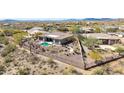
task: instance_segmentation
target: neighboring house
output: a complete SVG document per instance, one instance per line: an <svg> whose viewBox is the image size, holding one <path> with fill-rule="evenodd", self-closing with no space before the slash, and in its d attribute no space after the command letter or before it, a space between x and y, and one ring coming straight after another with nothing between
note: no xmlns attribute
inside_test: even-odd
<svg viewBox="0 0 124 93"><path fill-rule="evenodd" d="M30 34L28 35L32 35L36 33L40 33L38 32L45 34L43 33L48 33L45 31L44 30L42 27L34 27L26 31Z"/></svg>
<svg viewBox="0 0 124 93"><path fill-rule="evenodd" d="M104 26L105 31L110 32L116 31L120 29L119 28L118 26Z"/></svg>
<svg viewBox="0 0 124 93"><path fill-rule="evenodd" d="M106 29L110 28L114 29L118 29L120 27L116 26L105 26Z"/></svg>
<svg viewBox="0 0 124 93"><path fill-rule="evenodd" d="M42 36L43 41L52 42L52 43L61 45L70 43L70 41L71 43L73 39L73 35L69 33L57 32L53 32L45 34Z"/></svg>
<svg viewBox="0 0 124 93"><path fill-rule="evenodd" d="M124 31L124 25L120 25L122 26L119 26L119 30Z"/></svg>
<svg viewBox="0 0 124 93"><path fill-rule="evenodd" d="M10 26L12 24L6 23L4 23L3 26Z"/></svg>
<svg viewBox="0 0 124 93"><path fill-rule="evenodd" d="M82 33L93 33L94 31L94 29L90 27L81 27L79 32Z"/></svg>
<svg viewBox="0 0 124 93"><path fill-rule="evenodd" d="M109 33L107 34L112 35L120 37L124 37L124 32L116 32L114 33Z"/></svg>
<svg viewBox="0 0 124 93"><path fill-rule="evenodd" d="M86 34L81 34L86 37L90 37L95 38L102 41L102 44L106 45L110 45L120 43L120 38L117 36L112 35L103 33L90 33Z"/></svg>

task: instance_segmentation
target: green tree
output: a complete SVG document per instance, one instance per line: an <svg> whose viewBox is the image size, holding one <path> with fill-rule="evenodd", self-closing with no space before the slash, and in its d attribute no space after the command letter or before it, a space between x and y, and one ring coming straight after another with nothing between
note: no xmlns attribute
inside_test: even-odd
<svg viewBox="0 0 124 93"><path fill-rule="evenodd" d="M15 33L13 36L14 40L16 44L20 44L22 40L27 34L27 32L18 32L20 33Z"/></svg>
<svg viewBox="0 0 124 93"><path fill-rule="evenodd" d="M97 33L101 33L101 31L100 27L95 27L95 32Z"/></svg>
<svg viewBox="0 0 124 93"><path fill-rule="evenodd" d="M96 39L97 38L88 37L86 37L82 39L82 43L86 46L91 49L92 49L96 48L94 47L97 46L102 43L101 41Z"/></svg>
<svg viewBox="0 0 124 93"><path fill-rule="evenodd" d="M115 28L107 28L107 31L110 32L117 32L119 30Z"/></svg>
<svg viewBox="0 0 124 93"><path fill-rule="evenodd" d="M120 53L124 52L124 47L120 47L118 46L115 51L119 53Z"/></svg>

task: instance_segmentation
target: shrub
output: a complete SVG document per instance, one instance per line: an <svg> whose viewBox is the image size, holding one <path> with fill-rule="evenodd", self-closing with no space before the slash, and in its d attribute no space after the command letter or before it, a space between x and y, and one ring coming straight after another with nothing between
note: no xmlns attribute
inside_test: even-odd
<svg viewBox="0 0 124 93"><path fill-rule="evenodd" d="M3 57L7 56L8 53L7 50L4 49L1 53L2 58Z"/></svg>
<svg viewBox="0 0 124 93"><path fill-rule="evenodd" d="M96 33L100 33L102 30L101 31L100 27L95 27L95 31Z"/></svg>
<svg viewBox="0 0 124 93"><path fill-rule="evenodd" d="M121 67L117 67L113 69L114 73L124 74L123 73L123 68Z"/></svg>
<svg viewBox="0 0 124 93"><path fill-rule="evenodd" d="M5 57L6 56L11 52L13 52L16 48L16 46L12 44L8 44L5 48L1 53L1 56Z"/></svg>
<svg viewBox="0 0 124 93"><path fill-rule="evenodd" d="M4 34L7 36L12 36L13 35L12 30L4 30Z"/></svg>
<svg viewBox="0 0 124 93"><path fill-rule="evenodd" d="M0 36L0 43L7 45L9 43L6 37L5 39L5 36Z"/></svg>
<svg viewBox="0 0 124 93"><path fill-rule="evenodd" d="M92 73L95 75L103 75L104 74L104 70L102 68L99 68L95 69L96 70Z"/></svg>
<svg viewBox="0 0 124 93"><path fill-rule="evenodd" d="M2 32L0 32L0 37L4 36L4 33Z"/></svg>
<svg viewBox="0 0 124 93"><path fill-rule="evenodd" d="M96 39L97 38L89 37L85 37L81 39L83 44L89 48L90 49L94 49L96 45L97 46L101 44L103 43L101 41Z"/></svg>
<svg viewBox="0 0 124 93"><path fill-rule="evenodd" d="M29 57L29 61L33 64L35 64L40 61L39 57L35 56L37 55L33 55Z"/></svg>
<svg viewBox="0 0 124 93"><path fill-rule="evenodd" d="M78 75L82 73L80 73L75 69L71 66L70 66L66 69L64 69L63 74L66 75L71 75L75 74Z"/></svg>
<svg viewBox="0 0 124 93"><path fill-rule="evenodd" d="M1 65L0 66L0 75L4 73L5 71L5 67Z"/></svg>
<svg viewBox="0 0 124 93"><path fill-rule="evenodd" d="M29 75L30 73L29 68L25 68L23 69L19 69L18 73L20 74L18 75Z"/></svg>
<svg viewBox="0 0 124 93"><path fill-rule="evenodd" d="M97 60L101 60L102 58L102 57L99 52L95 51L91 51L89 54L89 56L93 59Z"/></svg>
<svg viewBox="0 0 124 93"><path fill-rule="evenodd" d="M13 58L10 56L6 56L4 60L5 60L5 63L8 63L13 61Z"/></svg>
<svg viewBox="0 0 124 93"><path fill-rule="evenodd" d="M48 62L49 65L57 65L57 63L53 61L54 60L50 58L47 62Z"/></svg>
<svg viewBox="0 0 124 93"><path fill-rule="evenodd" d="M115 51L119 53L120 53L124 52L124 48L122 47L117 47Z"/></svg>
<svg viewBox="0 0 124 93"><path fill-rule="evenodd" d="M42 35L44 35L40 32L38 32L33 35L35 36L33 37L38 38Z"/></svg>
<svg viewBox="0 0 124 93"><path fill-rule="evenodd" d="M14 39L17 44L20 44L22 40L24 37L25 36L27 35L27 32L19 32L21 33L17 33L13 35Z"/></svg>

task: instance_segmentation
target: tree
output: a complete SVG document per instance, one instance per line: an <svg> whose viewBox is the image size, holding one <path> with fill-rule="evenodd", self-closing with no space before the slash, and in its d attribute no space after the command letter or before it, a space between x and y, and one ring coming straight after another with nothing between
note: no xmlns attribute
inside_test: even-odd
<svg viewBox="0 0 124 93"><path fill-rule="evenodd" d="M59 27L58 30L63 32L67 32L68 30L68 28L64 27Z"/></svg>
<svg viewBox="0 0 124 93"><path fill-rule="evenodd" d="M86 46L91 49L94 49L95 46L97 46L102 43L101 41L96 39L96 38L89 37L85 37L82 39L82 43Z"/></svg>
<svg viewBox="0 0 124 93"><path fill-rule="evenodd" d="M80 30L80 27L78 26L74 26L73 24L73 26L69 28L69 32L70 30L73 34L77 34Z"/></svg>
<svg viewBox="0 0 124 93"><path fill-rule="evenodd" d="M34 38L38 39L42 34L43 36L43 33L39 32L38 32L34 34Z"/></svg>
<svg viewBox="0 0 124 93"><path fill-rule="evenodd" d="M100 27L95 27L95 31L96 33L100 33L101 31Z"/></svg>
<svg viewBox="0 0 124 93"><path fill-rule="evenodd" d="M119 30L116 28L107 28L107 31L110 32L117 32Z"/></svg>
<svg viewBox="0 0 124 93"><path fill-rule="evenodd" d="M124 52L124 48L119 46L118 46L115 51L119 53L120 53Z"/></svg>

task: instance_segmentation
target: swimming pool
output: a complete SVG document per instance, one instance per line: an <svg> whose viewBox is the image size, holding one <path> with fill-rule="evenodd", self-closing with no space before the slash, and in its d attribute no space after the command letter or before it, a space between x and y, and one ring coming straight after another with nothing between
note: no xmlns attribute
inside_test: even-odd
<svg viewBox="0 0 124 93"><path fill-rule="evenodd" d="M43 46L47 46L51 45L47 42L44 42L39 45Z"/></svg>

